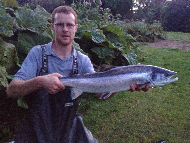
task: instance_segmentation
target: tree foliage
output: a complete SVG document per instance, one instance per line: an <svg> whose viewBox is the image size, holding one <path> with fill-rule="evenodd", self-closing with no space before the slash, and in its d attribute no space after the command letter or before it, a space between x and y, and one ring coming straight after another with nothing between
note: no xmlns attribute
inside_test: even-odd
<svg viewBox="0 0 190 143"><path fill-rule="evenodd" d="M189 32L190 22L189 23L190 15L190 1L188 0L174 0L170 1L160 0L138 0L139 4L137 4L138 8L138 9L135 15L134 14L134 19L136 19L140 20L144 19L146 23L150 23L151 24L155 22L153 21L160 21L162 26L164 27L164 30L170 31L174 31Z"/></svg>
<svg viewBox="0 0 190 143"><path fill-rule="evenodd" d="M0 0L2 1L2 5L5 7L10 7L11 8L18 7L19 6L16 0Z"/></svg>
<svg viewBox="0 0 190 143"><path fill-rule="evenodd" d="M132 18L132 14L133 0L108 0L110 1L106 0L102 0L102 7L105 8L109 8L113 15L116 16L118 14L120 14L123 20L124 19L130 19Z"/></svg>
<svg viewBox="0 0 190 143"><path fill-rule="evenodd" d="M135 15L134 14L134 18L140 20L144 19L146 23L152 24L153 23L155 22L153 21L160 21L162 11L163 11L165 3L165 0L139 0L137 5L138 9Z"/></svg>
<svg viewBox="0 0 190 143"><path fill-rule="evenodd" d="M165 30L170 31L177 31L186 32L190 32L190 1L188 0L176 0L169 3L167 4L163 13L162 14L161 23Z"/></svg>

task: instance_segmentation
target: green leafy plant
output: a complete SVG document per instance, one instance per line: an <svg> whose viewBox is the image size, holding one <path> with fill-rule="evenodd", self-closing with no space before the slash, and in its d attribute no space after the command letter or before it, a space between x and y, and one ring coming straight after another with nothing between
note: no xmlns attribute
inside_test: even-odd
<svg viewBox="0 0 190 143"><path fill-rule="evenodd" d="M132 36L124 32L120 23L119 22L119 18L117 15L116 17L112 15L110 10L108 8L104 9L95 1L96 2L87 2L83 3L81 2L76 4L72 3L72 7L77 11L79 19L79 27L76 36L76 40L85 52L90 56L93 63L99 66L102 64L123 65L134 64L138 63L137 62L138 52L138 48L131 43L134 39Z"/></svg>
<svg viewBox="0 0 190 143"><path fill-rule="evenodd" d="M5 7L12 7L10 8L18 7L19 6L16 0L0 0L2 1L2 5Z"/></svg>
<svg viewBox="0 0 190 143"><path fill-rule="evenodd" d="M156 38L157 39L165 39L165 32L161 26L160 23L147 24L143 22L133 22L131 23L127 23L125 27L123 28L127 31L126 32L130 34L136 38L136 41L143 42L154 42Z"/></svg>
<svg viewBox="0 0 190 143"><path fill-rule="evenodd" d="M89 56L94 64L101 66L101 64L123 65L134 64L138 63L137 62L137 54L136 50L138 50L138 48L132 44L133 37L127 34L126 34L119 28L115 25L108 25L101 29L98 29L98 25L91 20L85 19L84 20L80 22L79 28L76 37L75 41L79 43L79 44L82 48ZM131 56L132 54L133 52L133 56Z"/></svg>

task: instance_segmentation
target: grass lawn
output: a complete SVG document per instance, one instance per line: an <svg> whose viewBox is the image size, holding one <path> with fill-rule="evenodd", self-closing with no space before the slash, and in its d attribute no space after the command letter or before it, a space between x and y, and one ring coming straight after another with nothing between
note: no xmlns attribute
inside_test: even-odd
<svg viewBox="0 0 190 143"><path fill-rule="evenodd" d="M190 33L175 32L166 32L166 39L172 41L179 41L190 42Z"/></svg>
<svg viewBox="0 0 190 143"><path fill-rule="evenodd" d="M81 105L79 111L82 114L83 120L88 129L90 130L100 143L124 143L128 142L135 143L152 143L156 141L162 140L166 140L166 142L185 143L190 142L190 51L188 52L182 51L178 49L171 49L153 48L141 45L139 48L142 50L145 57L144 61L141 61L141 64L145 64L158 66L172 70L178 72L178 76L179 80L169 85L167 85L161 88L155 88L151 89L147 92L121 92L112 98L106 101L102 101L93 96L85 95L81 98ZM171 38L173 33L168 33L170 37Z"/></svg>

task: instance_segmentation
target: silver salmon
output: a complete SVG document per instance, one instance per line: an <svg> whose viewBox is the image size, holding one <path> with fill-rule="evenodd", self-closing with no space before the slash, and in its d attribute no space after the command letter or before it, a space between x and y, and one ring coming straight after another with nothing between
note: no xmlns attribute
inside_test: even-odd
<svg viewBox="0 0 190 143"><path fill-rule="evenodd" d="M155 66L149 65L130 65L128 66L123 66L115 67L109 70L103 72L99 72L82 74L73 75L68 77L63 77L60 79L63 84L72 88L74 92L75 96L74 98L77 98L82 92L93 93L104 93L106 94L102 94L101 99L104 99L108 97L112 93L124 91L129 90L131 84L135 84L138 82L141 87L142 85L142 87L147 84L151 87L163 86L171 83L178 80L178 77L174 78L172 78L173 76L177 74L178 73L167 69Z"/></svg>

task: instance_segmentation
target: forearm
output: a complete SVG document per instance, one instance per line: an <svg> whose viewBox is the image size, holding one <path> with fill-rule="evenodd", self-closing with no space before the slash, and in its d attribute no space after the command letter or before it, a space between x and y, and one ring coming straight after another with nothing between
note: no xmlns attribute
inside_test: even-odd
<svg viewBox="0 0 190 143"><path fill-rule="evenodd" d="M12 80L8 87L7 88L6 92L8 97L22 97L35 91L36 91L42 87L42 77L40 76L38 77L36 77L32 79L26 81L17 79Z"/></svg>

